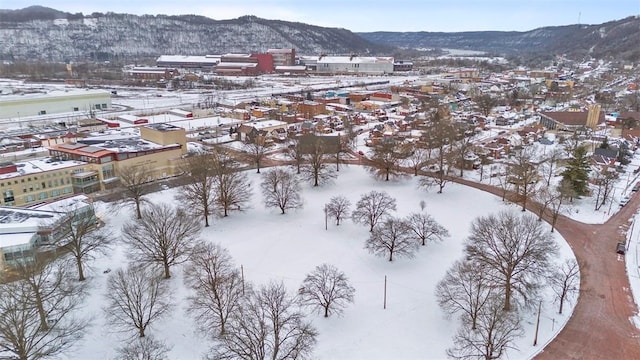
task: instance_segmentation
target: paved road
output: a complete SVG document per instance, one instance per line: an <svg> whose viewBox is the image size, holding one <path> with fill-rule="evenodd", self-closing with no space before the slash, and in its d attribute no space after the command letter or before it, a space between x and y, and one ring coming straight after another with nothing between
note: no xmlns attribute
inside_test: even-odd
<svg viewBox="0 0 640 360"><path fill-rule="evenodd" d="M577 259L581 264L581 288L579 298L573 314L559 335L534 359L539 360L602 359L623 360L640 359L640 330L633 325L630 318L639 312L631 294L629 282L625 269L624 259L618 257L615 251L617 242L623 242L631 219L640 204L640 195L636 194L628 204L604 224L598 225L584 224L563 216L559 217L556 227L571 247ZM488 185L454 178L454 181L501 196L502 190Z"/></svg>

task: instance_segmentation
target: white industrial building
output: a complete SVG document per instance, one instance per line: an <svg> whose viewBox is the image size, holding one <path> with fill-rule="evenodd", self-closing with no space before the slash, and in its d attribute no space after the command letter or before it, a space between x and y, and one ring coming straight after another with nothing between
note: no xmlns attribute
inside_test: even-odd
<svg viewBox="0 0 640 360"><path fill-rule="evenodd" d="M21 118L42 115L79 112L77 114L98 110L106 110L111 108L111 92L100 90L77 90L59 91L58 90L45 93L0 95L0 119L14 119L19 121Z"/></svg>
<svg viewBox="0 0 640 360"><path fill-rule="evenodd" d="M330 56L322 55L320 56L304 56L300 58L300 62L305 65L312 72L327 74L372 74L370 75L391 74L394 70L394 57L374 57L350 56Z"/></svg>

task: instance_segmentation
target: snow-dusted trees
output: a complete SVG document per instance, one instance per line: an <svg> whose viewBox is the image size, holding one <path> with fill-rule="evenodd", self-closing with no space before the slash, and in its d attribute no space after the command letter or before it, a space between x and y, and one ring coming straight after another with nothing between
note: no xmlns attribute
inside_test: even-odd
<svg viewBox="0 0 640 360"><path fill-rule="evenodd" d="M345 274L332 265L328 264L323 264L318 266L309 274L305 278L302 285L298 291L301 302L305 305L321 311L326 318L333 313L341 313L346 305L353 302L355 290L349 283Z"/></svg>
<svg viewBox="0 0 640 360"><path fill-rule="evenodd" d="M339 226L342 219L348 217L349 213L349 208L351 204L350 201L343 196L333 196L330 200L325 206L326 212L327 210L327 215L335 219L336 221L336 225Z"/></svg>
<svg viewBox="0 0 640 360"><path fill-rule="evenodd" d="M129 265L128 269L119 269L113 272L107 279L107 304L104 309L106 317L112 325L122 332L128 332L135 330L139 337L145 337L145 332L148 326L170 310L169 294L166 283L149 267Z"/></svg>
<svg viewBox="0 0 640 360"><path fill-rule="evenodd" d="M260 169L263 161L266 156L266 152L267 148L264 143L262 139L254 139L252 143L246 144L244 147L244 151L246 151L256 166L257 170L257 173L260 173Z"/></svg>
<svg viewBox="0 0 640 360"><path fill-rule="evenodd" d="M125 202L132 203L135 207L138 220L141 216L141 205L145 200L144 195L146 194L145 187L149 182L153 180L153 175L150 169L145 166L126 166L120 168L118 172L119 178L124 190Z"/></svg>
<svg viewBox="0 0 640 360"><path fill-rule="evenodd" d="M200 229L197 219L189 214L185 210L165 204L151 204L142 210L142 218L124 224L122 230L122 241L133 249L132 257L140 263L149 264L157 264L162 266L165 278L170 278L170 266L184 262L187 258L198 237Z"/></svg>
<svg viewBox="0 0 640 360"><path fill-rule="evenodd" d="M569 259L556 268L549 277L549 283L556 295L559 303L559 314L562 314L564 302L569 299L579 291L580 273L578 262L574 259Z"/></svg>
<svg viewBox="0 0 640 360"><path fill-rule="evenodd" d="M401 177L405 174L400 166L402 159L406 158L407 153L393 140L388 140L376 145L372 148L373 152L369 159L369 163L368 170L375 178L389 181L391 177Z"/></svg>
<svg viewBox="0 0 640 360"><path fill-rule="evenodd" d="M281 214L285 214L286 210L298 208L302 207L302 199L300 194L301 190L299 183L294 174L282 168L275 168L265 173L261 186L266 208L275 207L281 209Z"/></svg>
<svg viewBox="0 0 640 360"><path fill-rule="evenodd" d="M539 181L538 166L535 161L535 157L536 155L531 148L523 148L515 153L515 154L507 163L507 171L508 181L514 185L516 189L516 192L522 204L522 211L526 210L527 201L535 194L536 189L536 185Z"/></svg>
<svg viewBox="0 0 640 360"><path fill-rule="evenodd" d="M245 206L251 197L250 186L247 175L241 171L240 164L225 151L219 148L211 155L213 158L213 182L212 186L214 194L214 204L225 217L228 216L229 211L234 210L238 210Z"/></svg>
<svg viewBox="0 0 640 360"><path fill-rule="evenodd" d="M490 298L490 300L482 307L477 316L476 323L476 329L470 331L468 327L469 320L466 314L462 316L462 325L458 330L454 338L454 346L446 350L449 358L462 360L475 359L493 360L501 358L508 349L517 349L513 343L516 338L520 337L523 333L517 312L504 310L500 300L495 298Z"/></svg>
<svg viewBox="0 0 640 360"><path fill-rule="evenodd" d="M457 260L447 272L445 276L438 284L436 288L436 297L441 308L448 314L464 313L466 315L472 330L476 330L476 322L481 309L495 293L495 287L491 285L490 274L477 265L467 261Z"/></svg>
<svg viewBox="0 0 640 360"><path fill-rule="evenodd" d="M11 282L0 282L0 357L10 359L41 359L54 358L70 348L82 337L88 322L79 318L74 314L80 306L84 296L80 286L69 279L67 267L63 264L50 264L28 263L18 264L18 270L24 278Z"/></svg>
<svg viewBox="0 0 640 360"><path fill-rule="evenodd" d="M305 153L304 155L305 163L302 168L302 174L305 179L311 182L314 187L316 187L322 184L326 184L336 177L335 172L331 169L329 167L325 159L325 155L327 154L327 146L328 146L322 138L313 136L313 137L306 138L309 142L305 148Z"/></svg>
<svg viewBox="0 0 640 360"><path fill-rule="evenodd" d="M68 252L72 255L77 269L79 282L85 280L84 270L87 261L93 259L96 253L103 254L108 250L113 242L113 235L105 228L98 228L98 219L96 218L93 206L85 206L75 203L59 209L67 214L58 225L59 237L56 245Z"/></svg>
<svg viewBox="0 0 640 360"><path fill-rule="evenodd" d="M422 169L427 165L429 158L429 151L415 143L411 143L406 159L407 162L410 166L414 173L414 176L417 176Z"/></svg>
<svg viewBox="0 0 640 360"><path fill-rule="evenodd" d="M405 220L405 222L408 227L418 238L422 246L426 245L426 241L439 241L449 236L449 232L429 215L424 213L411 213Z"/></svg>
<svg viewBox="0 0 640 360"><path fill-rule="evenodd" d="M301 174L301 169L305 159L304 154L302 150L302 146L299 139L295 139L290 141L285 151L285 153L293 162L296 169L296 174Z"/></svg>
<svg viewBox="0 0 640 360"><path fill-rule="evenodd" d="M141 338L140 337L133 339L125 344L125 345L117 349L117 360L168 360L167 353L170 349L166 344L151 337L146 336Z"/></svg>
<svg viewBox="0 0 640 360"><path fill-rule="evenodd" d="M540 281L549 269L551 260L557 253L557 247L550 233L545 230L542 223L538 222L534 216L525 213L520 216L512 212L503 211L499 213L477 218L473 221L470 235L466 242L465 251L467 258L471 261L481 266L490 273L496 286L502 287L504 306L504 310L510 310L513 298L520 299L522 304L527 304L527 300L533 298L538 289Z"/></svg>
<svg viewBox="0 0 640 360"><path fill-rule="evenodd" d="M216 244L202 243L194 249L193 253L184 272L185 282L193 291L193 295L188 297L190 312L205 332L209 333L213 336L225 335L225 325L232 314L239 310L241 298L244 291L241 276L234 266L230 255L227 250Z"/></svg>
<svg viewBox="0 0 640 360"><path fill-rule="evenodd" d="M427 147L433 150L430 152L435 155L436 165L437 169L435 174L430 174L420 179L419 183L422 187L428 188L434 185L438 186L438 193L442 193L444 188L449 181L448 175L452 162L452 157L456 156L452 146L455 140L455 136L456 132L454 127L450 120L446 119L445 109L438 107L431 117L427 125L427 129L424 141Z"/></svg>
<svg viewBox="0 0 640 360"><path fill-rule="evenodd" d="M592 177L593 182L597 187L595 196L596 200L595 209L596 211L600 209L609 199L615 183L619 176L617 171L608 167L602 167L597 169L594 169Z"/></svg>
<svg viewBox="0 0 640 360"><path fill-rule="evenodd" d="M271 283L249 294L238 312L234 314L229 321L225 335L221 337L219 345L213 349L212 358L228 360L235 359L247 359L251 360L266 359L305 359L309 357L316 342L317 332L310 323L305 321L303 313L298 309L294 298L288 295L283 285L276 283Z"/></svg>
<svg viewBox="0 0 640 360"><path fill-rule="evenodd" d="M209 216L211 213L215 196L214 193L214 187L215 159L211 154L202 153L183 158L183 162L181 169L187 182L178 198L182 201L190 208L193 213L203 216L205 223L205 227L209 227Z"/></svg>
<svg viewBox="0 0 640 360"><path fill-rule="evenodd" d="M362 195L360 199L356 204L355 209L352 213L351 218L356 223L366 224L370 227L369 231L372 232L377 223L384 217L389 215L390 211L396 211L396 200L390 196L385 192L372 191Z"/></svg>
<svg viewBox="0 0 640 360"><path fill-rule="evenodd" d="M390 217L373 229L365 244L365 249L378 256L388 256L388 261L393 261L393 256L400 257L407 257L412 258L420 247L417 242L412 231L405 222L400 219Z"/></svg>

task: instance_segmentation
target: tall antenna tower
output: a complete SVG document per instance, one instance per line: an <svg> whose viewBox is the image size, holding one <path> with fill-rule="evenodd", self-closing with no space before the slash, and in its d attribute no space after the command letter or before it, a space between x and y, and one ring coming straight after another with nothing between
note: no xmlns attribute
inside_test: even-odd
<svg viewBox="0 0 640 360"><path fill-rule="evenodd" d="M581 12L579 12L578 19L578 24L580 27L581 21Z"/></svg>

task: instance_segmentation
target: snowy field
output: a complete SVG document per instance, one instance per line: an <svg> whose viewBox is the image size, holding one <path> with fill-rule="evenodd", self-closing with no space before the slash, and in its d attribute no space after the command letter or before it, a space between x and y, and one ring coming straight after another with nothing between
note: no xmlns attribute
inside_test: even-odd
<svg viewBox="0 0 640 360"><path fill-rule="evenodd" d="M318 188L303 185L304 208L280 216L278 211L264 208L259 190L260 175L250 172L253 192L253 206L242 213L233 213L229 218L213 220L212 226L202 231L201 238L207 241L216 242L227 248L238 266L243 265L245 280L257 285L273 280L282 281L291 293L296 291L307 273L319 264L330 263L345 272L356 291L355 302L347 307L342 317L323 318L320 314L310 313L309 317L319 332L313 359L444 359L457 327L457 320L447 319L437 304L434 294L435 286L453 262L462 256L463 242L469 234L470 224L474 218L509 208L517 210L517 206L503 204L498 197L464 186L448 184L442 195L418 189L414 178L396 182L381 182L374 180L362 167L350 166L341 169L335 183ZM369 234L367 228L347 221L338 227L330 222L326 231L323 207L331 196L344 195L354 204L362 194L371 190L383 190L398 200L398 210L395 216L405 216L412 212L420 212L420 200L426 201L426 211L450 231L451 237L440 243L432 243L422 247L414 259L398 259L391 262L368 253L362 248ZM118 244L109 256L97 259L88 280L92 290L82 313L93 318L93 325L75 351L63 359L114 359L117 347L123 345L124 335L111 332L103 317L106 277L103 270L124 267L127 261L127 249ZM181 266L176 266L170 282L174 311L167 317L151 325L148 334L170 346L169 359L198 359L212 346L210 341L197 331L194 322L185 311L187 290L183 284ZM525 359L533 357L561 328L573 311L573 304L566 304L564 315L558 315L551 293L546 293L542 308L538 347L533 347L536 311L522 314L526 334L516 342L520 351L511 351L505 359ZM96 203L98 212L108 227L118 232L123 223L133 218L130 210L115 210L106 204ZM176 188L149 195L152 202L175 203ZM559 262L574 256L566 242L556 233L555 237L560 249ZM388 277L387 310L383 309L384 276Z"/></svg>

